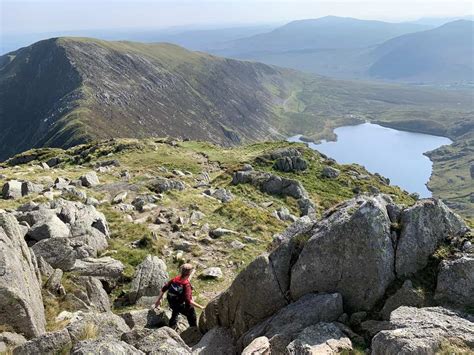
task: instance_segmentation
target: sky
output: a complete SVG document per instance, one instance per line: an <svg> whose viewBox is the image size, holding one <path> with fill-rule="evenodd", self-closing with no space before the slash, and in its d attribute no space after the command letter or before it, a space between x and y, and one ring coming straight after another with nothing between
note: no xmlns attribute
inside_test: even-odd
<svg viewBox="0 0 474 355"><path fill-rule="evenodd" d="M315 18L330 15L353 17L364 19L375 19L396 22L417 19L421 17L449 17L471 15L474 11L473 1L459 0L343 0L213 0L83 0L0 0L0 31L4 34L31 33L93 29L126 29L165 28L175 26L230 26L254 24L283 23L298 19Z"/></svg>

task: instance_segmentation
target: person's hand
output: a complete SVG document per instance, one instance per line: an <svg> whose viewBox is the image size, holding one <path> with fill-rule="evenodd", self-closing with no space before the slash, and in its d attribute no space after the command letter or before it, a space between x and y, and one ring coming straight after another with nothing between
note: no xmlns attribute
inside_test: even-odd
<svg viewBox="0 0 474 355"><path fill-rule="evenodd" d="M151 308L152 310L159 309L161 305L161 299L159 300L157 300L156 303L151 306Z"/></svg>

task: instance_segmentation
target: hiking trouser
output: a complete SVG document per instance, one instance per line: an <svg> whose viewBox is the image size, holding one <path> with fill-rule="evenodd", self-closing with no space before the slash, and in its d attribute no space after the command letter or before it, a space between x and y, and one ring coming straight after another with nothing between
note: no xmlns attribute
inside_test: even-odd
<svg viewBox="0 0 474 355"><path fill-rule="evenodd" d="M197 318L195 310L193 306L185 304L180 304L182 305L175 305L171 306L172 314L169 324L169 327L174 329L176 327L178 319L179 314L182 314L186 317L190 327L194 327L197 326Z"/></svg>

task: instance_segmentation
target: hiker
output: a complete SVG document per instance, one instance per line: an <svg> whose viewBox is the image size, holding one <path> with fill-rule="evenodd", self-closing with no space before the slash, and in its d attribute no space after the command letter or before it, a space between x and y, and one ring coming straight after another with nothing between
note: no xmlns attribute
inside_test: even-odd
<svg viewBox="0 0 474 355"><path fill-rule="evenodd" d="M157 300L152 308L159 308L165 292L167 292L167 300L172 311L172 315L169 324L169 328L176 328L179 314L183 314L187 319L190 327L194 327L197 326L197 319L194 307L202 309L205 308L192 300L192 287L190 281L190 279L194 271L194 267L190 264L185 264L181 266L181 274L167 282L162 288Z"/></svg>

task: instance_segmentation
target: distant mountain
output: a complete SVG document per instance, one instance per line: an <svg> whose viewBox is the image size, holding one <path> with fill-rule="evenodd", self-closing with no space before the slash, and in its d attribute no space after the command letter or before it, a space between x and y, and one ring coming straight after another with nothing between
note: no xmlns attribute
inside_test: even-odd
<svg viewBox="0 0 474 355"><path fill-rule="evenodd" d="M371 77L384 79L426 83L435 82L440 83L457 81L474 82L474 22L465 20L459 20L444 25L435 29L401 36L388 41L374 50L371 54L375 59L368 72Z"/></svg>
<svg viewBox="0 0 474 355"><path fill-rule="evenodd" d="M378 21L361 20L352 18L345 18L333 16L322 17L324 18L303 20L291 22L270 32L244 38L228 43L220 48L216 48L219 54L232 55L240 57L254 53L275 53L304 50L326 49L344 49L363 48L381 43L391 38L404 34L418 31L429 28L423 25L404 23L390 23Z"/></svg>
<svg viewBox="0 0 474 355"><path fill-rule="evenodd" d="M417 24L438 27L448 23L451 22L459 20L468 20L473 21L474 19L474 15L467 15L469 16L451 17L427 17L421 18L415 21L411 21L408 23Z"/></svg>
<svg viewBox="0 0 474 355"><path fill-rule="evenodd" d="M306 132L316 139L331 137L333 128L339 125L377 119L414 119L417 115L424 118L422 127L433 127L441 134L447 131L446 124L434 122L439 116L450 117L461 110L472 110L472 97L463 93L436 91L393 85L340 81L257 63L217 57L202 53L192 52L171 44L147 44L131 42L113 42L84 38L55 38L40 42L0 57L0 161L16 153L34 147L66 147L92 140L119 137L180 137L208 141L227 146L241 143L280 138Z"/></svg>

